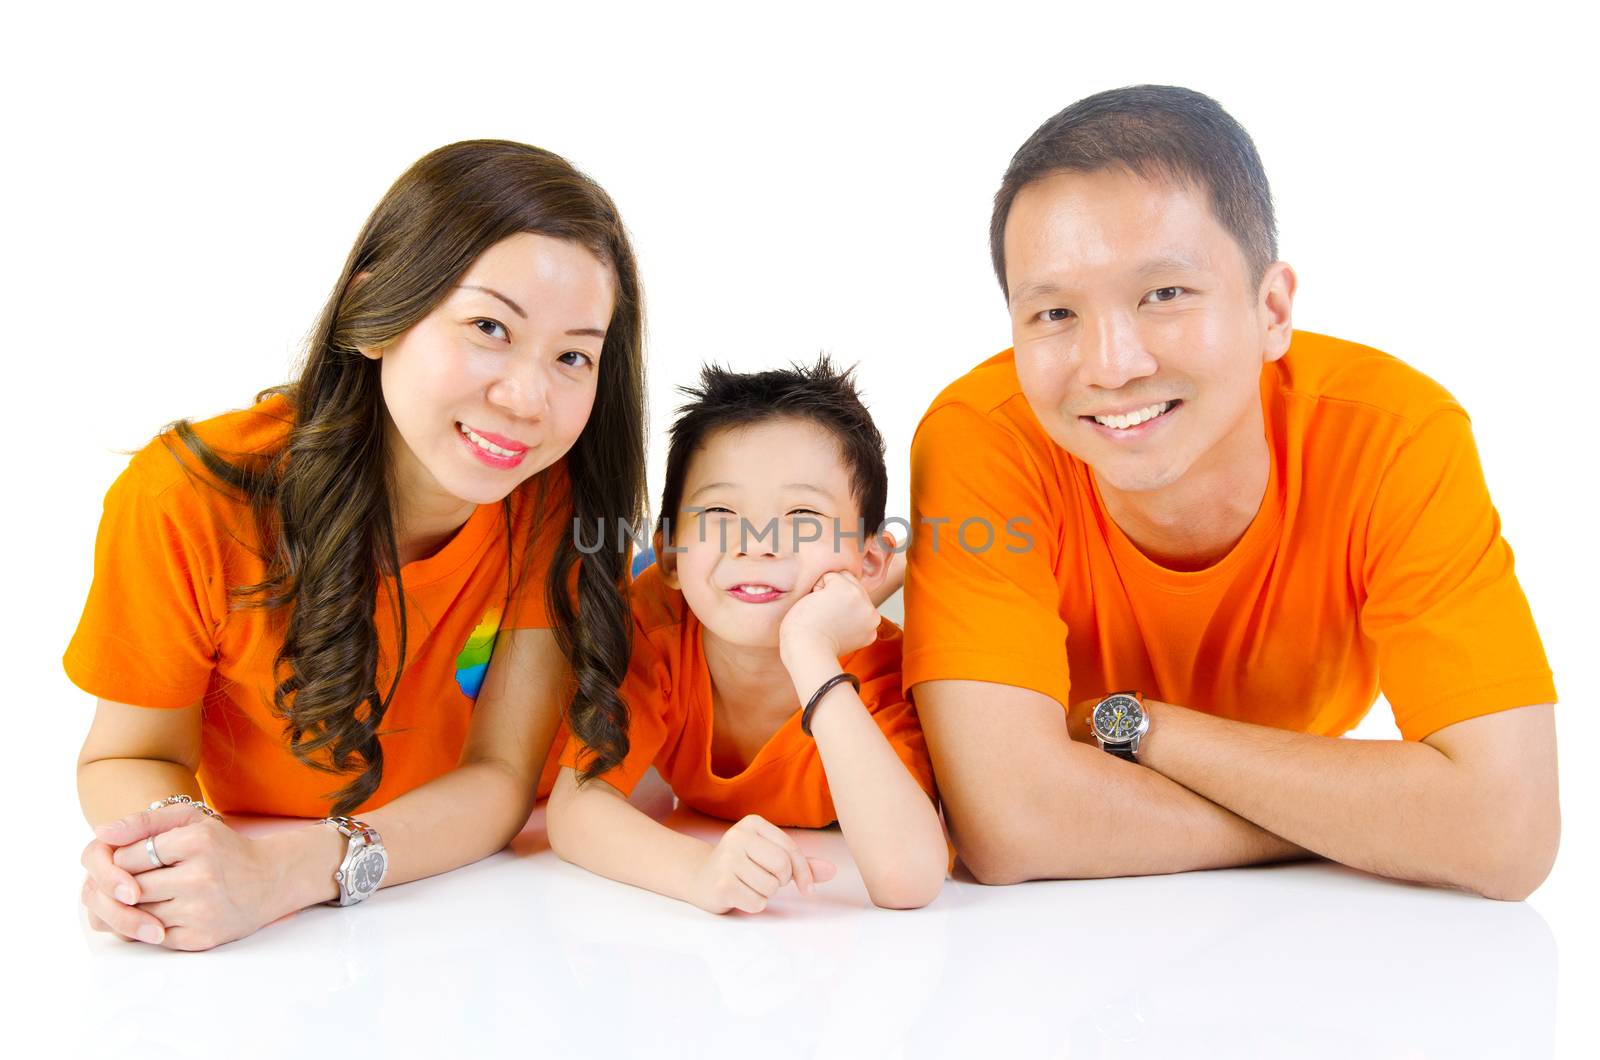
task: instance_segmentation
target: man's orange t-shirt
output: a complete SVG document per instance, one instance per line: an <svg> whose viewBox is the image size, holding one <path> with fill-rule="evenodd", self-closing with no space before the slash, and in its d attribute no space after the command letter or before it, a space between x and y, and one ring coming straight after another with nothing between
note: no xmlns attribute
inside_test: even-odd
<svg viewBox="0 0 1600 1060"><path fill-rule="evenodd" d="M136 455L107 493L95 551L94 576L80 623L63 660L70 679L99 698L153 709L202 705L202 751L198 777L209 803L220 811L310 817L329 813L329 795L352 778L311 769L292 754L273 704L273 670L288 612L242 608L229 598L229 588L260 583L265 571L255 517L248 506L209 475L179 439L157 438ZM509 545L502 504L481 505L439 553L401 568L408 620L404 674L383 722L384 770L380 787L362 807L376 808L456 767L498 629L549 627L544 600L544 577L570 510L565 464L561 461L512 494L511 515L515 553ZM226 458L280 451L293 422L293 406L276 394L253 407L196 424L197 434ZM382 579L375 612L380 644L378 692L386 695L392 682L395 639L394 579ZM546 511L533 552L523 562L540 478L546 479ZM566 730L563 725L542 774L540 796L552 787ZM520 557L508 580L508 556Z"/></svg>
<svg viewBox="0 0 1600 1060"><path fill-rule="evenodd" d="M980 680L1034 689L1064 705L1124 689L1232 719L1325 735L1345 733L1385 694L1405 739L1421 740L1444 726L1507 708L1555 701L1552 675L1482 475L1467 416L1445 389L1379 350L1299 331L1286 357L1263 367L1260 392L1272 462L1266 496L1248 531L1225 558L1203 571L1173 572L1144 556L1107 513L1089 468L1056 445L1042 429L1018 383L1011 350L992 357L946 388L923 417L912 445L912 540L907 581L905 686L938 679ZM960 527L976 517L996 531L989 548L982 523Z"/></svg>
<svg viewBox="0 0 1600 1060"><path fill-rule="evenodd" d="M712 767L713 705L711 679L702 644L700 623L679 592L666 585L654 564L641 573L632 586L633 642L630 670L620 693L629 708L629 751L623 763L599 777L627 796L653 763L681 802L706 814L733 821L754 813L779 826L819 828L837 820L820 753L813 739L801 732L799 708L736 776L719 776ZM901 631L891 620L881 619L876 642L841 658L841 667L861 679L860 698L900 759L931 797L934 793L932 769L914 707L905 699L900 681ZM568 742L560 764L581 770L590 757L580 740Z"/></svg>

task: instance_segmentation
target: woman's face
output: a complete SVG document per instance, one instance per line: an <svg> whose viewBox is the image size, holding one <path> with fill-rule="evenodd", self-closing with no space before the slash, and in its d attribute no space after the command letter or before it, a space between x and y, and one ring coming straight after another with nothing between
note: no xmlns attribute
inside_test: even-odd
<svg viewBox="0 0 1600 1060"><path fill-rule="evenodd" d="M616 299L613 271L583 245L542 235L521 232L490 247L470 267L438 307L385 348L363 352L381 360L381 387L390 423L395 479L406 519L469 513L473 506L498 502L529 478L553 464L569 450L585 426L595 399L602 345Z"/></svg>

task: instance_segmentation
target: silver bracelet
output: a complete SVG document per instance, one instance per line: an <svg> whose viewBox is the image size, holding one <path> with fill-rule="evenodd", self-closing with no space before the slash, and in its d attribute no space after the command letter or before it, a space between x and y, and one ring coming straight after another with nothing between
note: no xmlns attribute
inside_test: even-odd
<svg viewBox="0 0 1600 1060"><path fill-rule="evenodd" d="M174 805L188 805L199 811L203 815L221 821L223 817L202 801L193 799L185 794L174 794L151 803L148 810L155 810Z"/></svg>

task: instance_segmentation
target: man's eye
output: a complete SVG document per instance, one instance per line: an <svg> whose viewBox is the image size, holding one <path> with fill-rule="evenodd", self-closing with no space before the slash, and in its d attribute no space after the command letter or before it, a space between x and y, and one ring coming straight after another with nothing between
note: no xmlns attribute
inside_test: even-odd
<svg viewBox="0 0 1600 1060"><path fill-rule="evenodd" d="M1173 286L1156 289L1146 297L1153 302L1169 302L1173 300L1183 292L1184 288Z"/></svg>
<svg viewBox="0 0 1600 1060"><path fill-rule="evenodd" d="M573 350L562 353L559 359L570 366L577 367L581 365L577 362L567 361L565 358L573 357L582 358L584 362L592 366L595 360L585 352Z"/></svg>
<svg viewBox="0 0 1600 1060"><path fill-rule="evenodd" d="M1044 311L1039 314L1039 319L1048 322L1059 322L1067 319L1072 316L1072 310L1061 308L1053 308Z"/></svg>
<svg viewBox="0 0 1600 1060"><path fill-rule="evenodd" d="M506 330L502 324L491 319L480 318L471 322L483 333L492 338L508 338Z"/></svg>

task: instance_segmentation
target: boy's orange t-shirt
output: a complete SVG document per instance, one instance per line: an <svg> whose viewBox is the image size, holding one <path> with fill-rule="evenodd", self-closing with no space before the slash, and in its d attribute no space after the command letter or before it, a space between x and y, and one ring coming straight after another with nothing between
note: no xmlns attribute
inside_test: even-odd
<svg viewBox="0 0 1600 1060"><path fill-rule="evenodd" d="M198 778L211 805L221 812L313 817L330 812L329 795L351 779L310 768L292 755L273 705L273 670L288 612L238 607L229 597L230 587L260 583L265 574L255 516L247 504L217 484L181 442L169 434L140 450L108 491L96 542L94 576L80 622L64 657L65 670L76 686L103 699L154 709L202 705L202 750ZM501 504L481 505L440 552L401 568L407 623L406 664L383 724L384 769L381 786L361 808L374 809L456 767L498 629L549 627L544 600L544 578L570 511L564 460L516 490L510 501L518 567L509 580L506 520ZM197 434L225 457L279 452L293 423L293 407L279 394L252 407L196 424ZM375 614L380 643L378 691L386 695L392 682L395 641L394 578L381 580ZM546 483L545 517L531 555L523 562L541 477ZM562 725L538 786L542 798L552 788L566 731Z"/></svg>
<svg viewBox="0 0 1600 1060"><path fill-rule="evenodd" d="M629 711L629 751L623 763L599 777L627 796L653 763L680 801L701 812L732 821L754 813L779 826L820 828L838 820L816 742L801 731L799 708L736 776L717 776L712 767L713 706L711 680L702 645L701 624L678 591L666 586L654 564L641 573L632 586L633 642L630 668L621 693ZM862 701L902 762L931 797L935 791L931 764L914 708L903 695L900 677L901 631L891 620L881 620L876 642L841 658L841 668L860 678ZM581 770L589 758L580 740L567 743L561 765Z"/></svg>
<svg viewBox="0 0 1600 1060"><path fill-rule="evenodd" d="M1286 356L1262 369L1260 391L1272 461L1266 496L1248 531L1227 556L1203 571L1175 572L1147 558L1109 517L1089 468L1055 444L1042 429L1018 383L1011 350L992 357L946 388L924 415L912 444L912 538L906 592L905 686L941 679L977 680L1035 689L1064 706L1125 688L1226 718L1333 736L1353 728L1383 692L1404 738L1417 741L1448 725L1499 710L1556 700L1551 672L1486 487L1466 414L1443 387L1394 358L1368 347L1298 331ZM996 534L987 551L982 524L969 525L959 546L962 522L988 519Z"/></svg>

